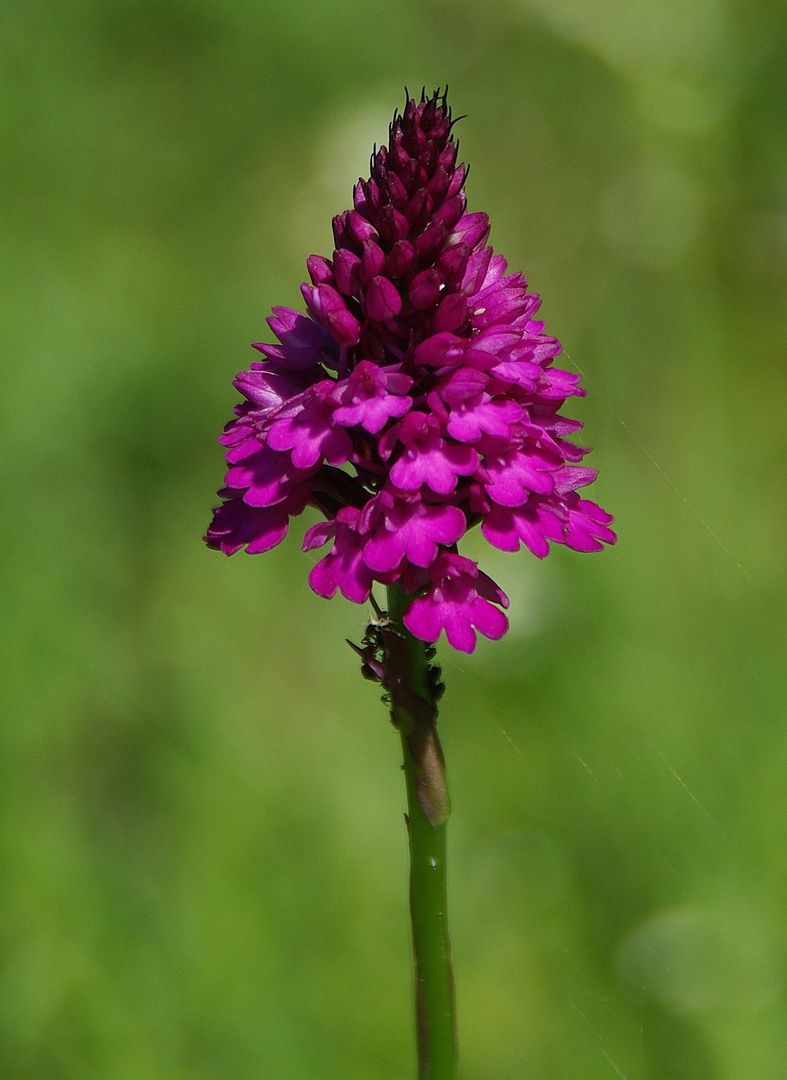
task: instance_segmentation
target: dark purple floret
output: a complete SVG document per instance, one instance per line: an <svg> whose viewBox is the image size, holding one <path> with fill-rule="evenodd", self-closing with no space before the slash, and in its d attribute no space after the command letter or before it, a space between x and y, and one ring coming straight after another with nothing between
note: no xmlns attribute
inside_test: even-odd
<svg viewBox="0 0 787 1080"><path fill-rule="evenodd" d="M289 520L311 504L327 519L307 531L303 549L332 545L310 573L311 588L327 598L339 591L354 602L366 602L374 584L398 583L414 597L403 620L421 640L435 641L443 629L454 648L471 653L478 632L495 639L506 633L508 597L455 547L467 529L478 523L489 544L513 552L523 544L539 558L548 554L550 542L592 552L615 540L610 515L577 494L597 473L578 464L587 452L567 440L582 425L558 413L569 396L584 395L576 375L550 366L562 347L534 317L541 301L488 245L489 223L485 213L466 213L465 166L457 163L451 116L444 92L409 102L391 124L388 144L373 154L370 178L355 185L353 208L333 219L335 247L331 260L313 255L307 261L310 282L301 286L308 314L277 307L268 322L279 343L254 345L266 358L238 375L235 385L245 399L222 436L230 466L206 543L226 553L268 551L285 537Z"/></svg>

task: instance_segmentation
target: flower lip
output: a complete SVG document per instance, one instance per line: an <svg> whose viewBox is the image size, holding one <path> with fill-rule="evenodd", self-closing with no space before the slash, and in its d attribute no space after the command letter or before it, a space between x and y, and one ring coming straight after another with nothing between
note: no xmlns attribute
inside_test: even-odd
<svg viewBox="0 0 787 1080"><path fill-rule="evenodd" d="M390 419L405 416L412 404L412 399L406 396L413 382L412 378L391 368L385 369L367 360L361 360L354 368L339 394L340 406L333 410L333 421L343 426L352 427L360 424L369 434L378 434Z"/></svg>

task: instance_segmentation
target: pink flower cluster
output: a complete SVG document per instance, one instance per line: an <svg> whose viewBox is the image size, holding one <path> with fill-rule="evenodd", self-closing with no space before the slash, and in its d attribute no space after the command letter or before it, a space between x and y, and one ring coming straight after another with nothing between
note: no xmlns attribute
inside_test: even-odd
<svg viewBox="0 0 787 1080"><path fill-rule="evenodd" d="M313 506L326 518L306 531L304 551L331 544L308 578L319 596L342 595L361 604L368 599L374 583L399 583L413 598L403 620L413 635L433 643L444 629L451 646L470 653L478 632L495 639L506 633L508 597L473 561L457 553L457 541L477 523L490 545L513 552L523 544L539 558L547 555L550 541L586 552L615 541L610 515L577 494L597 473L579 464L587 452L567 439L583 425L559 414L567 397L584 394L575 375L550 366L562 347L535 318L540 300L488 245L489 223L485 213L466 213L463 164L457 165L451 115L443 93L409 103L391 124L389 143L374 154L370 178L356 184L353 208L333 219L336 249L331 260L312 255L307 262L311 283L301 286L308 314L277 307L268 322L279 343L254 345L264 356L234 381L245 400L221 437L230 468L205 542L227 553L268 551L286 536L290 518Z"/></svg>

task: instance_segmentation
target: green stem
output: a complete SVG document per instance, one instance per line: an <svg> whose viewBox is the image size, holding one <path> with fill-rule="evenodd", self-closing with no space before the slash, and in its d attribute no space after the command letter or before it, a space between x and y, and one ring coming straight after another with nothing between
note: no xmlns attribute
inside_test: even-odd
<svg viewBox="0 0 787 1080"><path fill-rule="evenodd" d="M408 804L407 822L410 852L410 903L414 960L418 1061L418 1080L455 1080L457 1055L454 988L447 915L446 860L446 822L450 812L443 755L436 729L435 679L431 676L426 644L411 635L400 622L410 598L396 586L388 586L388 616L396 635L386 635L386 661L393 676L390 688L392 718L401 735Z"/></svg>

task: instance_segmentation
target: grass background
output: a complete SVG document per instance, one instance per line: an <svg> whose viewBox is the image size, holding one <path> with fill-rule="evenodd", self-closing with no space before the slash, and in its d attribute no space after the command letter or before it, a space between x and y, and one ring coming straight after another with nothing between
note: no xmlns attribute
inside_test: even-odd
<svg viewBox="0 0 787 1080"><path fill-rule="evenodd" d="M0 724L0 1074L7 1080L394 1080L413 1075L403 789L395 734L343 638L362 636L366 612L340 599L330 604L309 593L299 530L265 557L224 559L200 545L223 469L216 438L236 399L230 379L252 359L272 304L298 305L305 256L332 251L330 228L408 87L450 85L472 208L490 212L493 243L544 297L543 313L589 390L570 413L586 421L599 501L618 516L619 546L595 557L557 550L545 561L467 547L512 596L512 632L467 658L440 649L448 685L441 721L453 790L451 901L465 1080L782 1080L787 1073L785 954L787 880L785 291L787 262L786 9L772 0L516 0L256 0L7 0L0 11L2 202L0 341L2 720Z"/></svg>

